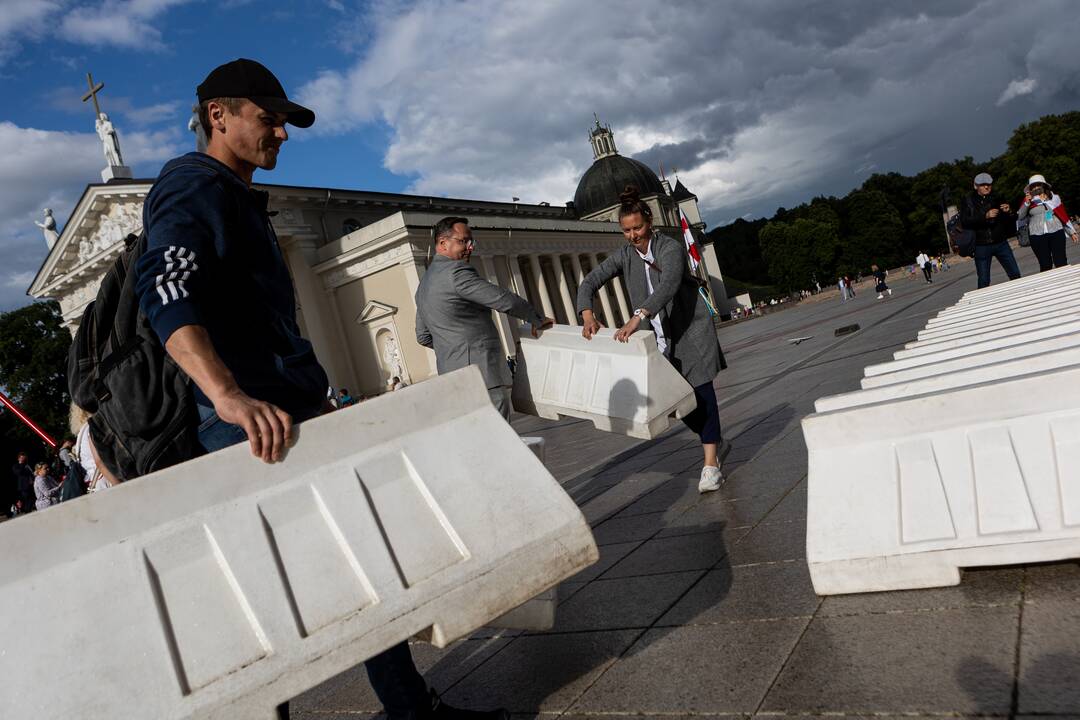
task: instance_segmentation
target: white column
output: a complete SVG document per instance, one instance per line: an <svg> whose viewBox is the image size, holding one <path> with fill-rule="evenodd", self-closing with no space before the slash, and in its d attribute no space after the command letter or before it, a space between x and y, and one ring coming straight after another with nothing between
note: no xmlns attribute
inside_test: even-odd
<svg viewBox="0 0 1080 720"><path fill-rule="evenodd" d="M507 356L517 356L509 318L503 313L492 310L493 317L503 348L503 354ZM493 260L490 256L480 256L484 277L490 282L497 285L499 284Z"/></svg>
<svg viewBox="0 0 1080 720"><path fill-rule="evenodd" d="M527 299L528 295L527 287L521 272L517 255L508 255L506 258L512 284L512 289L520 296Z"/></svg>
<svg viewBox="0 0 1080 720"><path fill-rule="evenodd" d="M556 316L539 260L539 257L535 254L529 254L528 256L531 268L535 277L540 301L545 316L554 319Z"/></svg>
<svg viewBox="0 0 1080 720"><path fill-rule="evenodd" d="M702 247L703 261L707 272L714 305L718 313L727 314L730 310L726 290L719 265L714 244L710 243Z"/></svg>
<svg viewBox="0 0 1080 720"><path fill-rule="evenodd" d="M617 319L614 313L608 294L608 287L605 285L598 290L598 293L604 313L606 322L608 326L613 327L617 325ZM595 269L599 264L598 256L594 253L589 254L591 266Z"/></svg>
<svg viewBox="0 0 1080 720"><path fill-rule="evenodd" d="M360 388L359 375L356 371L352 355L352 348L347 330L342 318L338 304L338 300L336 296L336 288L329 288L327 291L327 296L330 313L334 323L338 329L342 341L346 344L344 356L349 373L352 378L347 386L341 385L346 387L355 388Z"/></svg>
<svg viewBox="0 0 1080 720"><path fill-rule="evenodd" d="M334 302L323 291L321 280L312 270L309 258L314 258L316 247L316 238L298 238L282 249L290 270L300 310L300 318L307 337L312 343L317 355L327 371L331 383L335 388L344 385L354 373L348 363L348 338L339 331L328 306Z"/></svg>
<svg viewBox="0 0 1080 720"><path fill-rule="evenodd" d="M558 285L560 297L564 306L569 324L575 326L579 325L573 301L564 269L561 264L561 258L559 254L550 256L552 262L555 278Z"/></svg>
<svg viewBox="0 0 1080 720"><path fill-rule="evenodd" d="M409 298L415 298L422 276L426 270L424 264L413 255L401 263L409 288ZM428 368L428 373L425 377L434 377L437 373L437 365L434 351L430 348L417 345L424 351ZM411 312L416 313L415 300L409 306ZM413 382L427 378L414 376Z"/></svg>
<svg viewBox="0 0 1080 720"><path fill-rule="evenodd" d="M617 276L612 279L612 287L614 288L617 301L624 318L629 319L632 315L629 307L630 303L629 296L620 277Z"/></svg>

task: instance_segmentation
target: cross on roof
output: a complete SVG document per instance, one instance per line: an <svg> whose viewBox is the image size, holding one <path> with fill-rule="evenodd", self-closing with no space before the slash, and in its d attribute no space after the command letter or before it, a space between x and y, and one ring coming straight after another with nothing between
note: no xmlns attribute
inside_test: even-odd
<svg viewBox="0 0 1080 720"><path fill-rule="evenodd" d="M101 113L97 98L97 93L104 89L104 83L99 83L95 86L91 73L87 73L87 79L89 90L82 98L82 101L85 102L92 99L95 112L95 118L99 117Z"/></svg>

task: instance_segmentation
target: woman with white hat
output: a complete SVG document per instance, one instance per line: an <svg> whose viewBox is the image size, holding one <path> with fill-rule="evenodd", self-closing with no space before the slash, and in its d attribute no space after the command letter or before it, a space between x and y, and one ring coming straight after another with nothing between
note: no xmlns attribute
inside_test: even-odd
<svg viewBox="0 0 1080 720"><path fill-rule="evenodd" d="M1067 232L1075 244L1080 239L1059 196L1053 192L1051 186L1041 174L1032 175L1025 189L1025 199L1018 212L1019 221L1027 220L1031 248L1039 261L1040 272L1067 265L1065 237Z"/></svg>

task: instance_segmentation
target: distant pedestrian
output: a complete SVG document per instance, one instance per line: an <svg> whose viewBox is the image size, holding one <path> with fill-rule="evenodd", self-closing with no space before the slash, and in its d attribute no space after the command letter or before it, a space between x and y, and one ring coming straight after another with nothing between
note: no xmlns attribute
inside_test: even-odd
<svg viewBox="0 0 1080 720"><path fill-rule="evenodd" d="M14 486L14 502L19 512L26 513L31 512L34 508L35 503L34 486L34 471L28 463L28 455L24 452L19 452L15 463L12 467L12 471Z"/></svg>
<svg viewBox="0 0 1080 720"><path fill-rule="evenodd" d="M1032 175L1025 190L1025 198L1018 212L1018 220L1027 222L1031 248L1039 262L1040 272L1067 265L1066 248L1066 232L1075 244L1080 240L1060 197L1055 193L1042 175Z"/></svg>
<svg viewBox="0 0 1080 720"><path fill-rule="evenodd" d="M921 269L924 275L925 281L928 284L932 283L932 265L931 260L925 252L921 251L920 252L915 260L916 265Z"/></svg>
<svg viewBox="0 0 1080 720"><path fill-rule="evenodd" d="M36 499L35 506L37 510L42 510L60 502L61 484L49 474L49 467L47 463L39 462L34 469L34 479L33 486Z"/></svg>
<svg viewBox="0 0 1080 720"><path fill-rule="evenodd" d="M854 279L850 275L844 274L844 280L848 290L849 298L855 298L856 294L854 288Z"/></svg>
<svg viewBox="0 0 1080 720"><path fill-rule="evenodd" d="M962 228L975 232L975 250L974 259L977 272L977 288L987 287L991 281L991 259L996 257L1010 280L1020 278L1021 274L1008 240L1016 234L1017 215L1011 211L1011 205L992 192L992 177L986 173L979 173L974 179L974 191L964 199L960 211Z"/></svg>
<svg viewBox="0 0 1080 720"><path fill-rule="evenodd" d="M349 394L348 388L341 388L338 393L337 402L338 408L344 408L352 405L356 403L355 399Z"/></svg>
<svg viewBox="0 0 1080 720"><path fill-rule="evenodd" d="M892 294L892 290L886 285L886 275L885 271L880 269L875 263L871 268L873 276L876 278L876 284L875 289L878 294L877 299L884 299L886 292L890 297Z"/></svg>
<svg viewBox="0 0 1080 720"><path fill-rule="evenodd" d="M846 303L849 298L848 289L847 285L844 278L840 277L837 282L838 288L840 292L841 302Z"/></svg>

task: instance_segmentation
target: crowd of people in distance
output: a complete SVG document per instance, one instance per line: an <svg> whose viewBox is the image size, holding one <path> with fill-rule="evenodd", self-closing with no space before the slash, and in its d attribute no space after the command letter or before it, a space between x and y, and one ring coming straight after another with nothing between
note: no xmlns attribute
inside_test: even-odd
<svg viewBox="0 0 1080 720"><path fill-rule="evenodd" d="M102 490L111 486L110 480L99 470L97 461L90 446L89 427L80 411L73 408L72 420L81 423L75 436L67 436L55 451L48 452L39 460L31 462L29 452L19 451L13 464L9 481L1 486L0 506L8 518L46 508L88 493Z"/></svg>

